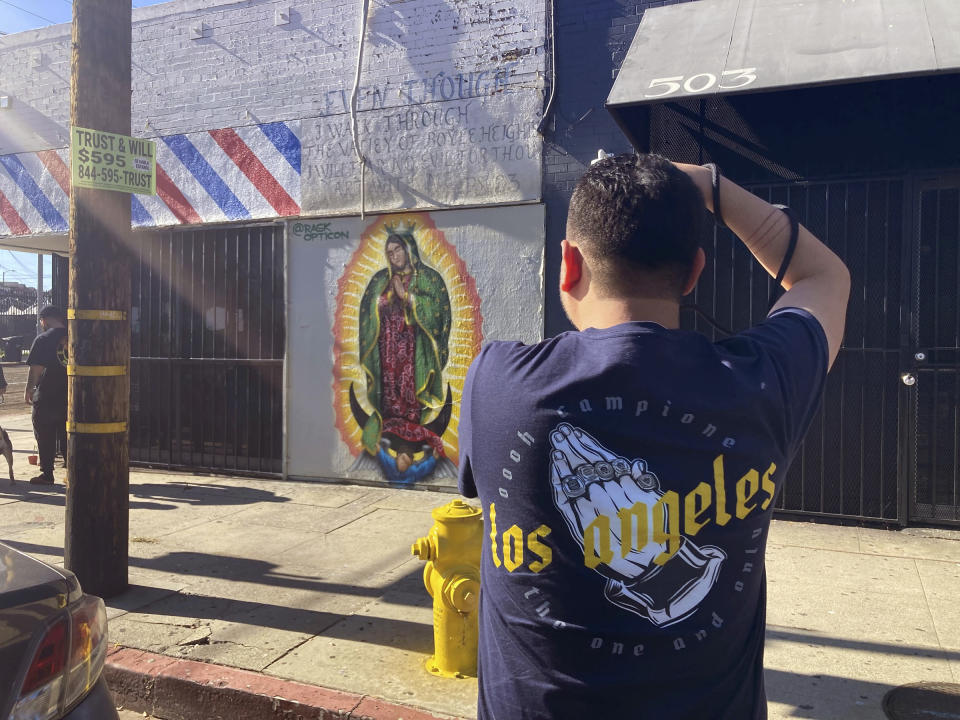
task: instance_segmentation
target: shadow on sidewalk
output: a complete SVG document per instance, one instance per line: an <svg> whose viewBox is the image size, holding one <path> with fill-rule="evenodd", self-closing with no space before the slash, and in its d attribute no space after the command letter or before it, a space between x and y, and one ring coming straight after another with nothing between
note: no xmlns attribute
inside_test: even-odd
<svg viewBox="0 0 960 720"><path fill-rule="evenodd" d="M166 499L182 503L197 505L242 505L268 502L272 503L289 502L290 498L278 495L271 491L248 486L240 487L213 484L163 483L130 483L130 495L139 498Z"/></svg>
<svg viewBox="0 0 960 720"><path fill-rule="evenodd" d="M889 655L898 655L935 658L940 657L955 661L960 661L960 652L943 649L936 647L927 647L862 641L822 635L818 633L808 633L779 629L772 629L768 627L766 631L766 641L776 640L807 645L818 645Z"/></svg>
<svg viewBox="0 0 960 720"><path fill-rule="evenodd" d="M124 608L126 597L131 596L130 605L137 605L136 599L162 590L148 586L131 586L126 592L110 600L108 606L144 615L228 622L329 638L344 639L396 648L429 655L433 650L433 625L401 619L361 614L354 612L331 612L300 607L285 606L210 595L174 592L140 607ZM378 590L378 595L391 593L389 586ZM429 605L431 600L424 591L424 604ZM145 618L144 622L156 622Z"/></svg>
<svg viewBox="0 0 960 720"><path fill-rule="evenodd" d="M189 551L172 551L154 558L130 558L130 566L169 573L237 582L250 582L273 587L369 597L380 597L385 589L318 580L313 576L277 571L278 566L272 562L253 559L214 555ZM406 583L412 593L422 589L422 568L415 572L416 581ZM393 587L402 581L397 582L388 587Z"/></svg>
<svg viewBox="0 0 960 720"><path fill-rule="evenodd" d="M768 702L777 702L794 708L788 717L815 720L836 720L845 717L844 713L858 705L879 707L884 695L894 686L838 676L821 674L813 675L778 670L766 669L764 673L766 691Z"/></svg>
<svg viewBox="0 0 960 720"><path fill-rule="evenodd" d="M13 485L8 485L5 480L0 479L0 499L15 499L28 503L64 507L65 501L66 489L64 485L59 483L47 486L37 485L30 485L27 481L19 480ZM131 500L128 506L132 509L167 510L177 509L177 505L173 504L156 502L143 502Z"/></svg>
<svg viewBox="0 0 960 720"><path fill-rule="evenodd" d="M222 506L289 502L290 498L278 495L274 492L250 487L241 488L212 484L195 485L191 484L147 483L131 483L129 487L130 495L129 508L137 509L172 510L183 504L199 506L214 505ZM65 502L66 487L60 483L49 486L37 486L20 479L12 486L0 478L0 499L13 498L26 502L64 506ZM165 500L169 502L150 502L153 500ZM146 501L132 499L139 498Z"/></svg>
<svg viewBox="0 0 960 720"><path fill-rule="evenodd" d="M173 551L154 558L129 557L129 568L139 568L172 574L237 582L245 582L286 589L303 590L325 594L337 594L376 599L390 593L394 595L391 601L397 604L420 604L419 596L428 597L422 581L422 566L385 586L365 586L342 582L327 581L311 576L276 571L277 565L267 561L186 551ZM15 539L4 539L5 543L25 553L49 556L63 556L63 548L27 542ZM128 593L110 599L109 606L129 610L134 608L118 604Z"/></svg>
<svg viewBox="0 0 960 720"><path fill-rule="evenodd" d="M765 682L768 700L795 708L788 717L805 718L812 720L834 720L847 716L856 706L879 707L885 694L895 686L887 684L823 673L810 674L767 668L765 672ZM848 664L865 652L886 656L903 656L945 659L956 662L960 661L960 652L929 646L919 646L850 639L791 629L767 627L766 634L768 644L771 640L806 646L818 646L851 651L844 662ZM839 670L835 663L830 663L830 669ZM841 657L833 652L833 659Z"/></svg>
<svg viewBox="0 0 960 720"><path fill-rule="evenodd" d="M395 647L429 654L434 646L432 625L397 619L358 615L354 612L336 613L197 593L190 589L181 591L131 584L125 592L108 600L108 607L144 614L232 622L300 633L353 640ZM192 553L172 553L204 561L231 565L235 580L314 591L319 595L347 595L368 598L372 601L383 598L394 604L429 607L433 603L422 586L422 572L419 568L381 587L368 587L271 572L272 564L267 562ZM26 553L62 556L62 548L13 540L3 542ZM130 558L130 566L168 571L168 564L159 559ZM203 572L198 574L224 579L224 575ZM353 622L336 629L337 623L352 618Z"/></svg>

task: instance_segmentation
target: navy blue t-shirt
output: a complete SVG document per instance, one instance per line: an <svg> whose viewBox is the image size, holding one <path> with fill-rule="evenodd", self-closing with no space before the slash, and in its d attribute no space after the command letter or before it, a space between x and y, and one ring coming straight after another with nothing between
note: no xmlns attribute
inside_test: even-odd
<svg viewBox="0 0 960 720"><path fill-rule="evenodd" d="M36 409L65 416L67 409L67 377L66 373L67 331L66 327L55 327L44 331L35 338L27 358L26 364L32 366L42 366L44 370L40 377L34 395L33 402Z"/></svg>
<svg viewBox="0 0 960 720"><path fill-rule="evenodd" d="M565 719L616 717L659 720L760 719L767 717L762 664L765 617L765 546L773 504L785 473L820 402L827 369L827 342L819 322L803 310L785 309L747 331L714 344L699 334L639 322L563 334L532 346L498 341L485 346L470 368L463 394L459 432L461 493L480 498L486 524L481 576L478 719L482 720Z"/></svg>

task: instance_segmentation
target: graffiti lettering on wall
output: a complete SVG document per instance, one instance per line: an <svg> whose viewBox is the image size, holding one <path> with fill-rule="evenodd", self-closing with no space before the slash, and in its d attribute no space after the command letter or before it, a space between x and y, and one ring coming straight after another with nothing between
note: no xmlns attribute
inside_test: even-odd
<svg viewBox="0 0 960 720"><path fill-rule="evenodd" d="M520 61L514 61L497 68L489 68L473 72L440 72L431 76L373 85L361 85L358 89L358 110L379 109L396 105L390 100L398 98L405 104L417 105L432 102L481 97L504 91L508 86L513 73L520 65ZM351 88L341 88L324 92L325 114L350 113Z"/></svg>
<svg viewBox="0 0 960 720"><path fill-rule="evenodd" d="M332 222L295 222L292 227L292 232L307 242L322 240L328 240L349 239L349 231L331 229Z"/></svg>
<svg viewBox="0 0 960 720"><path fill-rule="evenodd" d="M397 484L411 484L428 480L455 483L458 446L459 402L468 366L479 350L482 338L480 304L475 283L457 253L427 213L384 216L368 227L339 281L335 322L334 407L340 436L356 459L348 474L385 480Z"/></svg>
<svg viewBox="0 0 960 720"><path fill-rule="evenodd" d="M365 186L369 207L392 208L516 199L536 193L540 170L541 143L537 131L539 108L521 105L493 106L499 99L448 102L442 107L385 110L365 113L359 120L359 141L366 163ZM304 129L313 163L304 170L315 193L306 204L316 209L340 209L345 200L353 204L359 196L361 179L348 116L320 118Z"/></svg>
<svg viewBox="0 0 960 720"><path fill-rule="evenodd" d="M397 166L404 161L414 162L414 158L402 155L413 150L424 151L417 159L440 166L434 151L456 147L461 157L451 157L445 164L464 162L472 151L470 162L536 159L539 155L531 141L537 139L537 121L531 118L504 121L487 118L479 105L475 107L470 102L451 107L383 113L376 117L359 118L361 150L366 157L386 156L397 159L387 164L386 169L396 171L406 169ZM324 177L341 177L346 173L335 164L346 159L350 168L355 153L349 119L335 117L315 126L314 140L318 143L316 153L325 161L315 169Z"/></svg>

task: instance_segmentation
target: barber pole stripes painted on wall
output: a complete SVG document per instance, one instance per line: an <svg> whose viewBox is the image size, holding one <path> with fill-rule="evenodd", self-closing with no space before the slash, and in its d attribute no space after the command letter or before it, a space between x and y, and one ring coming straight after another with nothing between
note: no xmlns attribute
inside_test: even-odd
<svg viewBox="0 0 960 720"><path fill-rule="evenodd" d="M67 173L66 191L63 184L63 168L69 150L62 150L0 156L0 217L6 227L1 229L8 235L18 235L66 232L68 228L69 206L69 173Z"/></svg>
<svg viewBox="0 0 960 720"><path fill-rule="evenodd" d="M300 121L291 121L222 129L157 138L157 194L153 196L136 194L131 196L132 223L133 227L154 227L263 219L298 215L300 211L301 185L301 166ZM0 236L62 233L68 230L70 177L68 149L0 156Z"/></svg>
<svg viewBox="0 0 960 720"><path fill-rule="evenodd" d="M299 121L285 123L274 123L163 137L157 141L157 196L134 195L133 226L162 226L248 220L299 215L300 209L300 160Z"/></svg>

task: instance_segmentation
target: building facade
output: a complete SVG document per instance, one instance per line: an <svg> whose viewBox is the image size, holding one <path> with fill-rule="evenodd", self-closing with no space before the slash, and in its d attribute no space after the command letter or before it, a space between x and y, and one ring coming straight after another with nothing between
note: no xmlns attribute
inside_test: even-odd
<svg viewBox="0 0 960 720"><path fill-rule="evenodd" d="M959 522L960 514L960 332L957 289L960 192L960 142L948 129L959 108L960 60L958 7L922 0L790 3L701 0L694 2L585 2L557 5L557 100L548 115L544 147L544 198L548 209L546 275L557 273L564 218L552 210L569 200L573 184L600 147L611 153L636 148L691 163L716 162L726 174L771 201L791 206L800 219L847 262L853 285L843 349L829 377L824 402L785 480L778 504L782 512L893 524ZM691 302L732 332L764 318L772 284L733 235L714 227L703 240L709 262ZM643 77L633 101L618 108L619 124L602 109L621 79L636 83ZM566 328L557 298L546 296L546 334ZM680 314L683 326L717 338L721 334L691 310ZM717 88L755 81L762 90L733 93ZM808 73L795 84L774 80L793 71Z"/></svg>
<svg viewBox="0 0 960 720"><path fill-rule="evenodd" d="M457 457L458 400L466 367L484 340L535 340L569 329L554 288L570 193L598 150L650 149L678 160L719 163L727 175L788 206L849 263L854 285L845 344L829 382L825 402L779 496L780 511L892 524L960 522L960 345L956 295L960 144L947 130L958 99L956 74L942 69L916 77L816 83L813 87L721 97L701 81L687 84L698 93L651 106L628 136L604 107L644 20L667 8L704 12L738 4L722 0L596 0L469 3L449 0L410 0L364 4L321 0L249 1L179 0L133 11L133 134L158 142L157 195L132 198L136 268L134 272L131 456L148 464L451 488ZM0 113L0 233L4 245L66 252L69 26L0 38L0 94L12 99ZM763 318L771 284L731 235L717 229L704 239L709 266L692 302L735 331ZM890 4L862 0L852 21L825 29L827 44L860 59L893 38L895 59L921 41L898 35ZM691 311L683 314L684 327L719 336ZM424 317L397 299L413 286Z"/></svg>
<svg viewBox="0 0 960 720"><path fill-rule="evenodd" d="M455 485L459 396L467 367L484 340L504 338L537 341L543 334L544 208L542 202L540 124L547 80L545 7L542 2L472 4L417 0L366 4L315 0L294 3L180 0L134 11L132 133L157 142L157 195L132 195L133 251L131 458L153 465L444 487ZM64 24L0 39L0 93L9 99L0 116L0 229L6 247L68 252L70 27ZM54 274L64 298L62 259Z"/></svg>

